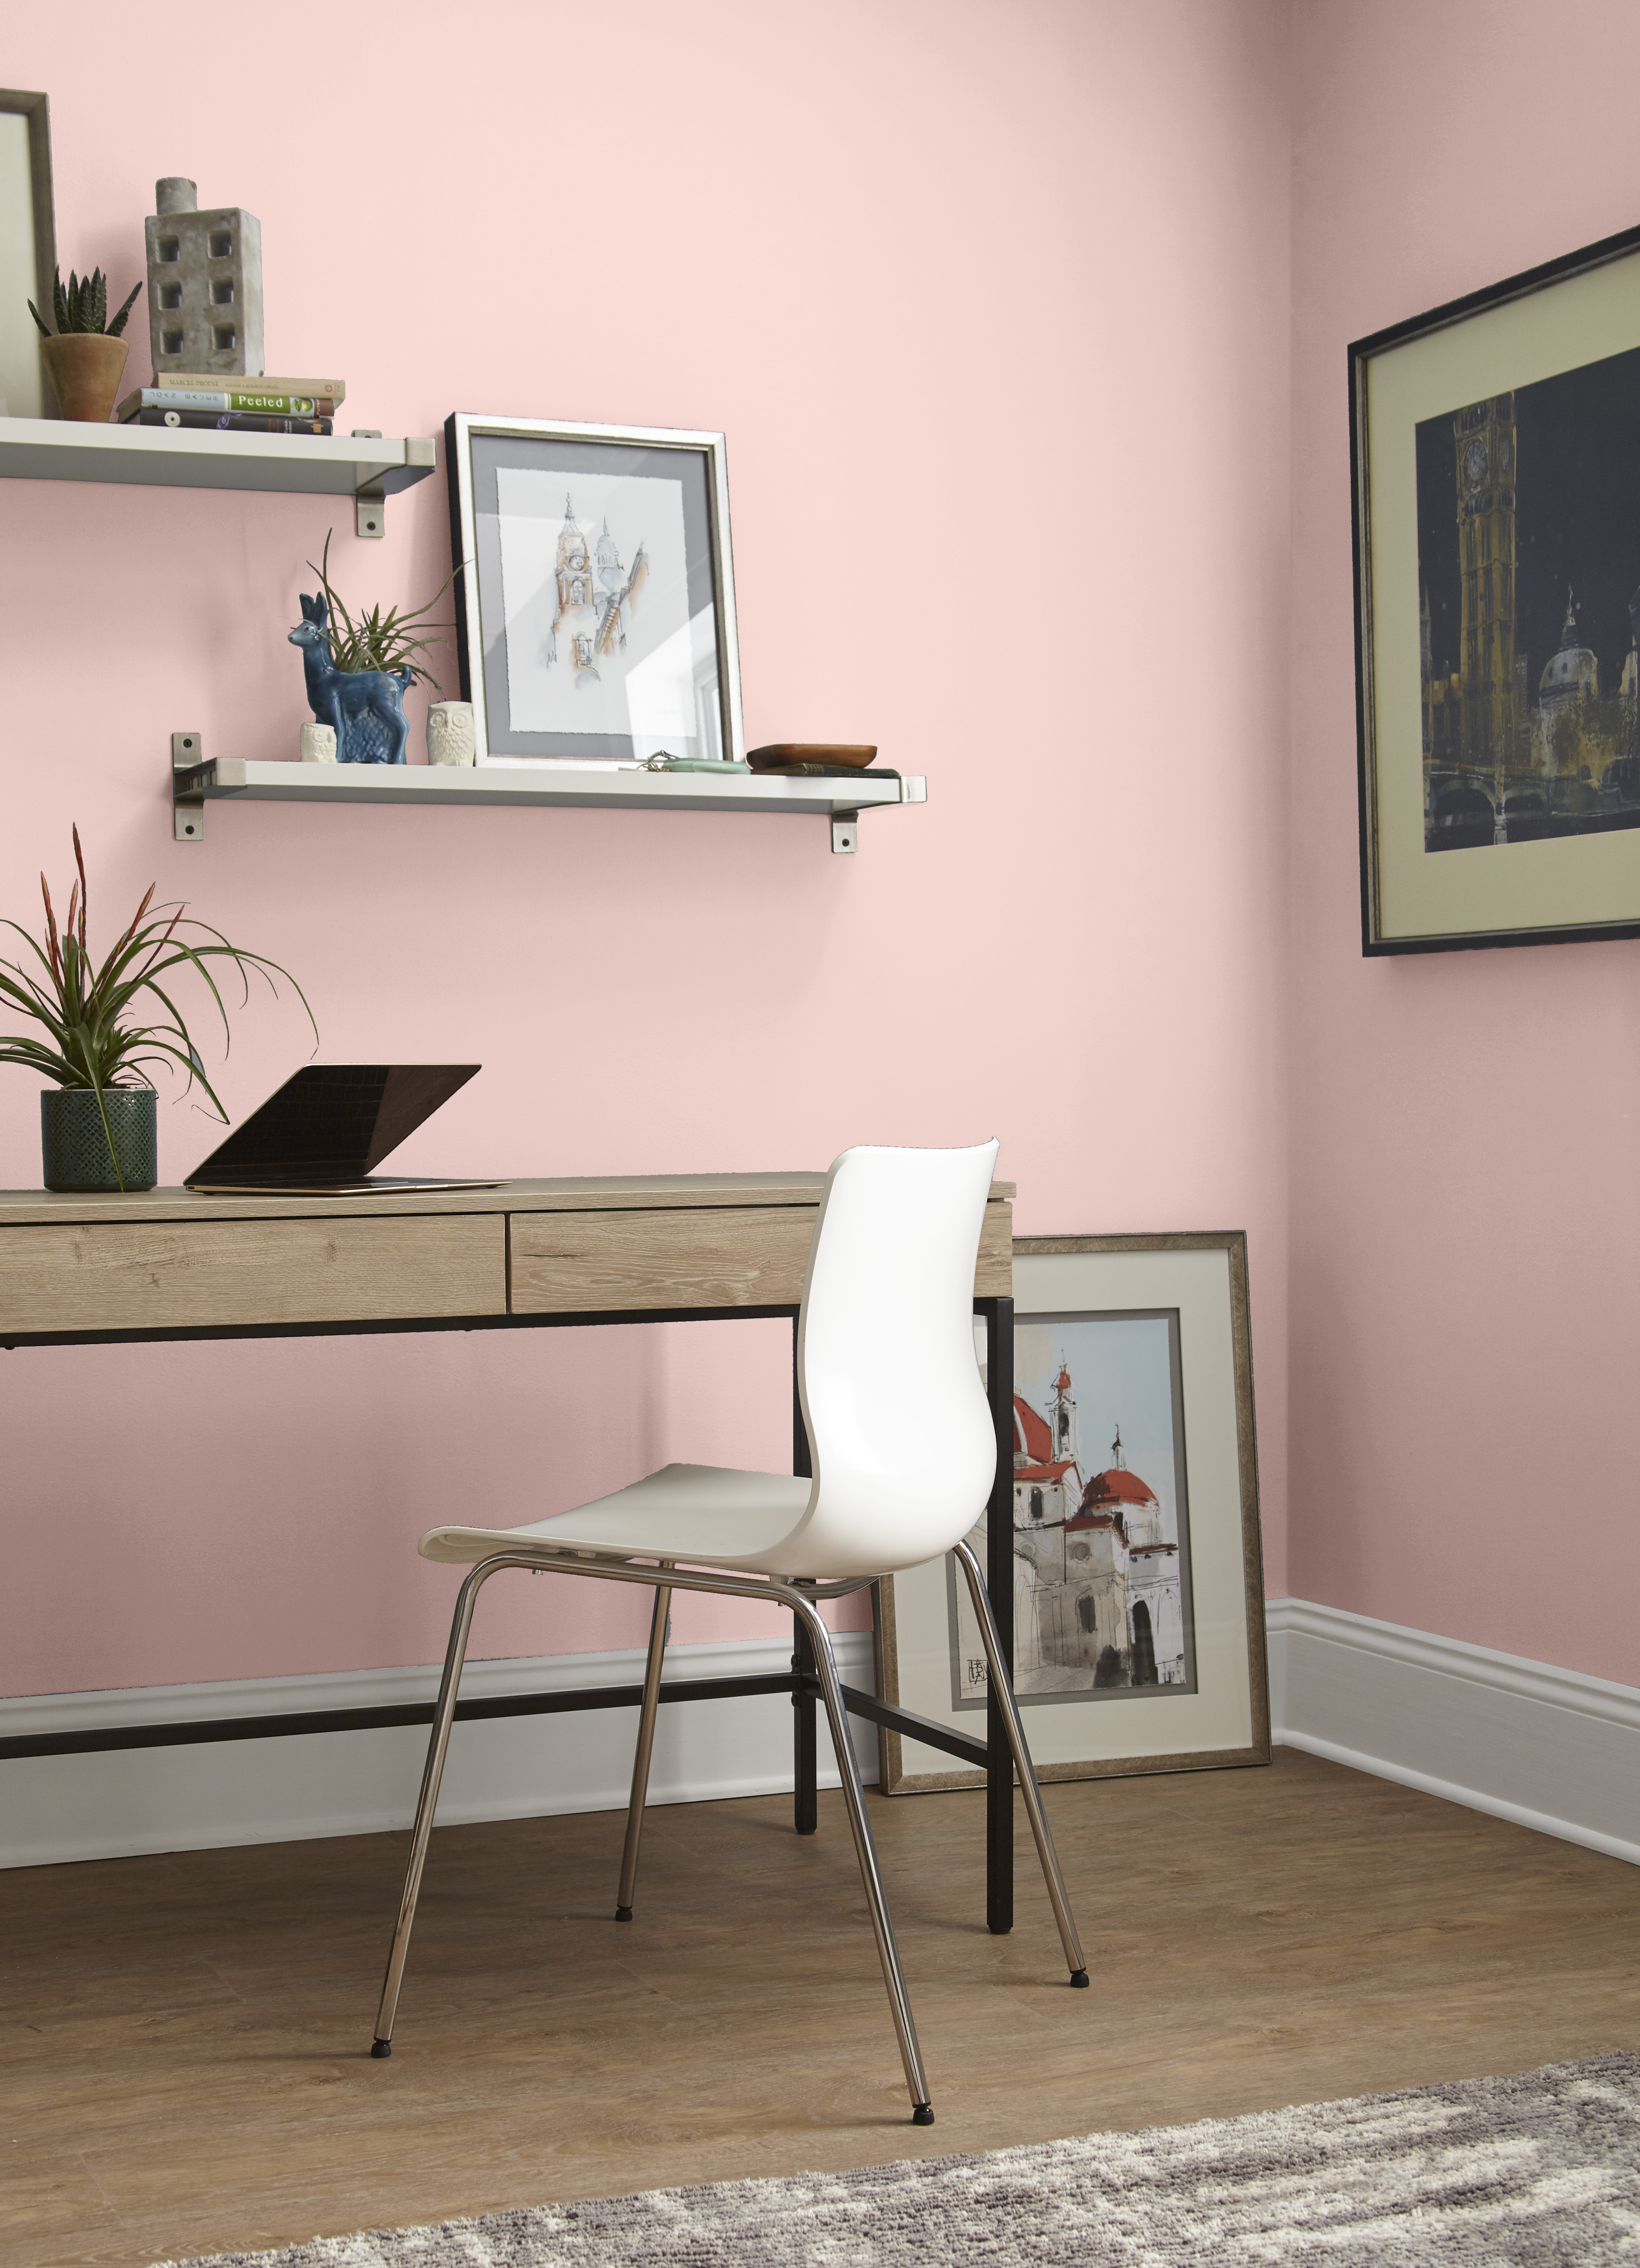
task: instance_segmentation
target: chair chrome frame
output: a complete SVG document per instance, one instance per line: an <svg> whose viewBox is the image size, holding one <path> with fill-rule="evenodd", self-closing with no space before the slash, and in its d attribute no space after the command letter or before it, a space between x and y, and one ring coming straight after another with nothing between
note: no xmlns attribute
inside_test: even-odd
<svg viewBox="0 0 1640 2268"><path fill-rule="evenodd" d="M913 2124L932 2124L934 2112L871 1831L829 1631L819 1612L819 1602L866 1587L872 1577L828 1583L680 1568L670 1563L627 1559L586 1550L538 1547L498 1553L473 1565L458 1594L419 1796L407 1871L376 2022L372 2056L388 2056L477 1594L492 1575L510 1567L650 1585L655 1594L616 1918L631 1920L642 1821L658 1710L671 1592L678 1588L775 1601L798 1616L811 1644L912 2109ZM1009 1745L1074 1986L1087 1986L1087 1972L982 1575L971 1547L960 1541L955 1547L979 1618L992 1686L1002 1708Z"/></svg>

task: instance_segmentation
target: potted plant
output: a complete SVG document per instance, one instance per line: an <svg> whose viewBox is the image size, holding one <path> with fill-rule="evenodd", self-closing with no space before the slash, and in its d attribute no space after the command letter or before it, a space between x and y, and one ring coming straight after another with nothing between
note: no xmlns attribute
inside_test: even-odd
<svg viewBox="0 0 1640 2268"><path fill-rule="evenodd" d="M55 1190L146 1189L157 1182L156 1094L146 1067L159 1061L177 1064L201 1086L224 1123L228 1120L171 993L175 972L192 969L204 981L228 1035L227 1010L206 962L213 957L233 961L247 988L249 969L287 977L314 1024L301 987L278 965L231 944L217 931L186 916L182 904L154 908L151 883L131 921L98 967L88 948L85 872L77 826L72 832L77 873L60 937L45 875L41 875L47 926L43 945L15 922L5 922L28 946L40 971L0 959L0 1003L39 1026L41 1036L0 1039L0 1059L41 1073L53 1083L40 1095L45 1187Z"/></svg>
<svg viewBox="0 0 1640 2268"><path fill-rule="evenodd" d="M395 607L384 614L379 603L355 620L328 579L329 532L320 565L307 563L320 578L321 592L299 599L303 618L288 640L302 648L308 699L316 721L335 730L339 762L403 764L408 726L403 710L403 696L417 680L437 685L437 678L416 659L442 639L418 636L432 607L454 582L459 565L427 603L406 615Z"/></svg>
<svg viewBox="0 0 1640 2268"><path fill-rule="evenodd" d="M129 348L122 335L126 320L143 284L137 282L111 321L107 320L107 281L100 269L82 281L71 269L68 288L64 289L59 270L55 271L53 296L56 330L54 335L31 298L26 304L46 342L41 350L64 421L107 423L114 409Z"/></svg>

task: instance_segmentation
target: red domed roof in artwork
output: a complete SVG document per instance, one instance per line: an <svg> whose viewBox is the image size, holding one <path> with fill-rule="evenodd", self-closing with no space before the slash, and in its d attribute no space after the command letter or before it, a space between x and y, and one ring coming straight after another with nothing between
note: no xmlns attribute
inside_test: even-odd
<svg viewBox="0 0 1640 2268"><path fill-rule="evenodd" d="M1014 1397L1014 1443L1016 1454L1023 1454L1032 1464L1045 1464L1053 1461L1053 1447L1051 1430L1047 1422L1016 1394Z"/></svg>
<svg viewBox="0 0 1640 2268"><path fill-rule="evenodd" d="M1082 1498L1082 1510L1089 1511L1109 1504L1126 1503L1153 1506L1157 1500L1154 1491L1137 1475L1124 1468L1112 1468L1094 1476L1088 1484Z"/></svg>

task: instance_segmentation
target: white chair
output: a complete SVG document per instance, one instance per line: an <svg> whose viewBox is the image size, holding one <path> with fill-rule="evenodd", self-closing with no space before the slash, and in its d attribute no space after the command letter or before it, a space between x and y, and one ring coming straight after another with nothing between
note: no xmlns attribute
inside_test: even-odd
<svg viewBox="0 0 1640 2268"><path fill-rule="evenodd" d="M656 1593L616 1918L630 1921L672 1589L776 1599L798 1616L810 1638L917 2124L932 2124L934 2113L881 1881L831 1646L817 1603L954 1550L966 1578L1074 1985L1088 1977L979 1568L964 1538L986 1506L994 1476L996 1439L972 1344L972 1289L979 1241L998 1144L994 1143L949 1151L861 1147L844 1152L830 1170L819 1208L800 1309L796 1369L814 1477L676 1464L573 1512L513 1528L438 1527L419 1545L427 1558L471 1565L457 1602L372 2053L388 2056L408 1945L476 1595L490 1576L508 1566L648 1584Z"/></svg>

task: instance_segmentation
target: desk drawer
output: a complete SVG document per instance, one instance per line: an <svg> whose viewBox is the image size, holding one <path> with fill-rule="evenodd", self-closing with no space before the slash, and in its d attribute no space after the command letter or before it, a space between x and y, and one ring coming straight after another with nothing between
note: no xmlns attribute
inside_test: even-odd
<svg viewBox="0 0 1640 2268"><path fill-rule="evenodd" d="M515 1314L796 1304L800 1298L816 1215L813 1206L513 1214L510 1218L511 1307Z"/></svg>
<svg viewBox="0 0 1640 2268"><path fill-rule="evenodd" d="M755 1206L512 1215L509 1221L512 1311L515 1314L593 1313L676 1307L721 1308L798 1304L816 1214L811 1207ZM1007 1295L1011 1289L1011 1207L1001 1200L987 1204L976 1276L976 1296Z"/></svg>
<svg viewBox="0 0 1640 2268"><path fill-rule="evenodd" d="M189 1329L505 1313L504 1222L499 1216L396 1216L381 1218L21 1226L0 1229L0 1333Z"/></svg>

